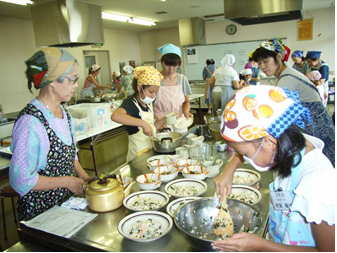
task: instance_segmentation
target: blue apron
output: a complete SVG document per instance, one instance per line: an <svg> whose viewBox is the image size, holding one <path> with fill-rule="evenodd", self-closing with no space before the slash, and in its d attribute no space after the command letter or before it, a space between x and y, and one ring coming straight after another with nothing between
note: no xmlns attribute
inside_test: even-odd
<svg viewBox="0 0 337 253"><path fill-rule="evenodd" d="M289 211L291 210L283 211L275 210L271 200L270 202L269 207L269 219L270 217L269 226L269 240L273 241L280 244L301 246L314 247L316 246L311 230L311 225L305 222L305 220L301 214L297 211ZM294 200L295 195L293 190L297 187L300 171L301 162L298 166L292 168L290 189L289 189L292 200ZM269 185L270 192L275 191L275 181ZM303 159L305 151L305 147L301 152L302 158Z"/></svg>

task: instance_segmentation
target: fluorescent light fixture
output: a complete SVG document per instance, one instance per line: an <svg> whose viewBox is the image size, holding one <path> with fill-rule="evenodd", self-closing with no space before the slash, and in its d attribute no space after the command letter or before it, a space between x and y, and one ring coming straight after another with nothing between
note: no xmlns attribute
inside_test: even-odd
<svg viewBox="0 0 337 253"><path fill-rule="evenodd" d="M154 22L140 19L134 18L129 18L131 19L127 22L141 25L150 26L155 26L156 24Z"/></svg>
<svg viewBox="0 0 337 253"><path fill-rule="evenodd" d="M0 0L0 1L14 4L22 5L33 4L33 2L29 0Z"/></svg>
<svg viewBox="0 0 337 253"><path fill-rule="evenodd" d="M135 24L150 26L154 26L156 25L155 22L145 20L136 18L129 17L121 15L114 14L103 12L102 13L102 18L104 19L115 20L113 21L127 22Z"/></svg>

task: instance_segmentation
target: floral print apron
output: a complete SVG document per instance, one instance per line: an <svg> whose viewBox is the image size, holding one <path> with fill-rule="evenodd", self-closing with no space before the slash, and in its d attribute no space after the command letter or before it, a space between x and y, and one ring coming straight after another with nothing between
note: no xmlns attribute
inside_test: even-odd
<svg viewBox="0 0 337 253"><path fill-rule="evenodd" d="M75 158L75 145L73 141L70 147L63 143L50 126L48 122L40 110L38 110L33 104L28 104L21 112L18 117L18 118L23 115L31 115L39 119L45 127L50 143L50 150L47 156L47 164L45 170L38 171L38 175L49 177L74 176L75 174L74 168ZM29 220L58 204L60 204L73 194L66 188L56 188L56 189L41 191L36 191L32 190L25 195L18 198L17 205L17 211L19 220ZM71 128L70 114L66 111L69 127Z"/></svg>

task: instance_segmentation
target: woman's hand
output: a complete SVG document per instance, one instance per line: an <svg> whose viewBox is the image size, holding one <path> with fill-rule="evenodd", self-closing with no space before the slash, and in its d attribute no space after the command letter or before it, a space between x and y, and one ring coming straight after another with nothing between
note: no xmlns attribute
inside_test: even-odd
<svg viewBox="0 0 337 253"><path fill-rule="evenodd" d="M246 252L253 251L257 251L257 247L259 244L263 244L264 239L254 234L251 234L242 232L242 233L235 234L233 235L229 238L225 240L219 240L212 243L212 248L221 251L228 251L232 252L235 251Z"/></svg>
<svg viewBox="0 0 337 253"><path fill-rule="evenodd" d="M84 193L82 192L84 191L83 184L86 182L82 179L77 177L69 176L70 177L66 177L67 182L66 187L68 189L72 192L76 194Z"/></svg>
<svg viewBox="0 0 337 253"><path fill-rule="evenodd" d="M212 179L215 186L215 192L220 196L220 200L221 202L224 197L225 196L222 196L224 192L224 188L226 187L226 191L227 197L231 192L232 185L233 179L233 174L235 174L231 172L225 168L222 173L218 176Z"/></svg>
<svg viewBox="0 0 337 253"><path fill-rule="evenodd" d="M184 115L186 119L193 118L193 113L192 115L189 111L185 111L184 114Z"/></svg>

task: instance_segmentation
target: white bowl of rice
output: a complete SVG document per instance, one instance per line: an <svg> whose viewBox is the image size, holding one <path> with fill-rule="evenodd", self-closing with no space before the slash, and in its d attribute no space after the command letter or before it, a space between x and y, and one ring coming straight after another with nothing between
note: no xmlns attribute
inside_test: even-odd
<svg viewBox="0 0 337 253"><path fill-rule="evenodd" d="M173 222L171 217L168 214L156 211L145 211L141 212L137 212L129 215L123 218L119 223L117 228L119 233L127 239L138 242L150 242L158 239L168 234L171 230L173 226Z"/></svg>
<svg viewBox="0 0 337 253"><path fill-rule="evenodd" d="M135 212L140 211L156 211L160 209L166 205L169 201L169 197L166 193L159 191L140 191L130 194L129 196L125 197L123 201L123 205L128 209Z"/></svg>
<svg viewBox="0 0 337 253"><path fill-rule="evenodd" d="M176 167L170 166L163 166L156 168L154 171L154 173L160 175L160 180L163 182L167 182L171 181L176 178L179 172L179 171Z"/></svg>
<svg viewBox="0 0 337 253"><path fill-rule="evenodd" d="M191 179L183 178L185 179L182 179L174 180L166 184L165 188L165 192L170 195L176 198L187 197L194 197L199 196L203 194L207 191L207 184L201 180Z"/></svg>

